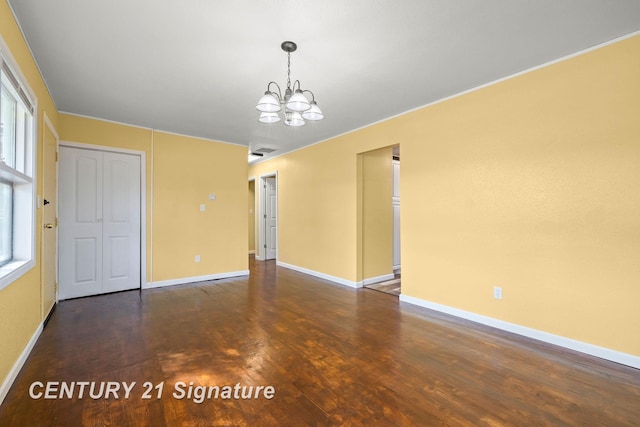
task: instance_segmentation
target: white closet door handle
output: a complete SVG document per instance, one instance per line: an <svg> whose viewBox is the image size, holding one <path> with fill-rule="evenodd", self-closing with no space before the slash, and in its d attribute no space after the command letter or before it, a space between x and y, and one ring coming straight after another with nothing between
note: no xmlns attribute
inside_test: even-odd
<svg viewBox="0 0 640 427"><path fill-rule="evenodd" d="M97 218L96 222L97 221L99 223L100 223L104 220L101 218Z"/></svg>

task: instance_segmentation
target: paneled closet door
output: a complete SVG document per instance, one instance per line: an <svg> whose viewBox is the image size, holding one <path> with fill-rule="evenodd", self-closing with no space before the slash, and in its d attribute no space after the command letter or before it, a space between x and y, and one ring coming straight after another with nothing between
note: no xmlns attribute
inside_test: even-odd
<svg viewBox="0 0 640 427"><path fill-rule="evenodd" d="M140 156L61 146L60 151L59 184L60 257L59 262L59 299L65 299L131 289L140 288Z"/></svg>
<svg viewBox="0 0 640 427"><path fill-rule="evenodd" d="M131 289L140 288L140 229L141 225L140 216L140 156L105 152L103 159L103 231L103 292L112 292Z"/></svg>

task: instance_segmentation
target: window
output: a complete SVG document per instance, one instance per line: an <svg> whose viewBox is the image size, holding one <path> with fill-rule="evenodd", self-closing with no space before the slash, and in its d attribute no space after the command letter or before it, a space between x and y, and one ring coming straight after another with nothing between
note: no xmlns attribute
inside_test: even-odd
<svg viewBox="0 0 640 427"><path fill-rule="evenodd" d="M13 187L11 183L6 181L0 181L0 237L0 266L7 264L12 258L12 241L13 229L12 225L13 201Z"/></svg>
<svg viewBox="0 0 640 427"><path fill-rule="evenodd" d="M20 78L20 74L11 59L2 39L0 38L0 247L0 290L14 281L32 267L35 262L35 243L34 239L35 215L34 154L34 97L30 95L32 93Z"/></svg>

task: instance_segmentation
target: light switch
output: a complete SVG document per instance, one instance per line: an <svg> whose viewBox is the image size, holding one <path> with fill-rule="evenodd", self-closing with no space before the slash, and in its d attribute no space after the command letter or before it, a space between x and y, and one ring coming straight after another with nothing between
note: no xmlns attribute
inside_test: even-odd
<svg viewBox="0 0 640 427"><path fill-rule="evenodd" d="M204 204L200 204L200 210L201 212L205 212L206 208L206 205Z"/></svg>

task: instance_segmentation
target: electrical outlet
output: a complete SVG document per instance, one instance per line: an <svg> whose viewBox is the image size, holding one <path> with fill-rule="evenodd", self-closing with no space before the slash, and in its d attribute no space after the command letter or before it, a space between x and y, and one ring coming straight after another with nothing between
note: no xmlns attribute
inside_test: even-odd
<svg viewBox="0 0 640 427"><path fill-rule="evenodd" d="M195 262L198 263L200 262L200 255L196 255L195 258Z"/></svg>
<svg viewBox="0 0 640 427"><path fill-rule="evenodd" d="M502 288L497 286L493 288L493 295L495 299L502 299Z"/></svg>

